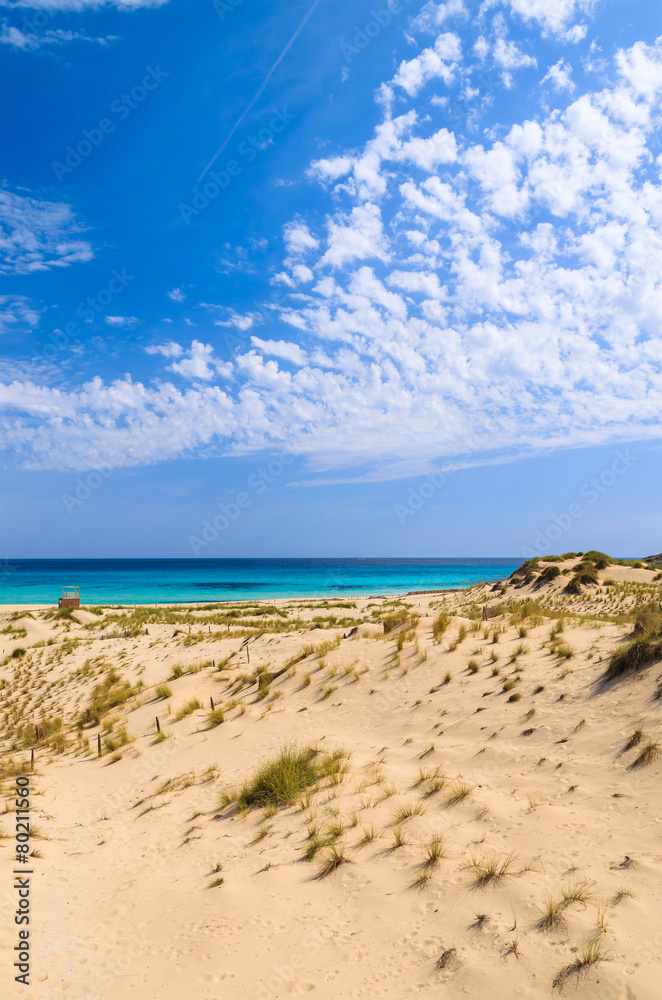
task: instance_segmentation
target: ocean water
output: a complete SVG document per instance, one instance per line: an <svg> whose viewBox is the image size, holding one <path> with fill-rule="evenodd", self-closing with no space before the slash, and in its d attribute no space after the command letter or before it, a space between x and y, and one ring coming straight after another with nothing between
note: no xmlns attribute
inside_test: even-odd
<svg viewBox="0 0 662 1000"><path fill-rule="evenodd" d="M521 563L522 559L415 559L339 559L127 559L9 560L0 565L0 604L56 604L63 586L79 586L82 604L120 604L178 603L258 600L312 596L333 598L381 595L402 595L413 591L463 588L482 581L496 581L509 575Z"/></svg>

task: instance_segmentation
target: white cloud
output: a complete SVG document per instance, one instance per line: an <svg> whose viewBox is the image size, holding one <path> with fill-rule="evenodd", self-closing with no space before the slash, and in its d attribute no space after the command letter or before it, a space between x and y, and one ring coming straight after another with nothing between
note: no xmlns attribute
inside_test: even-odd
<svg viewBox="0 0 662 1000"><path fill-rule="evenodd" d="M264 353L275 357L279 357L296 365L302 365L306 364L306 356L299 344L282 340L277 341L271 340L264 341L252 335L251 340L252 344Z"/></svg>
<svg viewBox="0 0 662 1000"><path fill-rule="evenodd" d="M0 295L0 333L12 333L20 329L28 329L37 325L40 317L39 311L33 305L30 299L21 295Z"/></svg>
<svg viewBox="0 0 662 1000"><path fill-rule="evenodd" d="M403 61L392 81L393 85L401 87L411 97L416 95L430 80L441 78L447 85L451 83L462 55L460 38L454 33L447 32L438 36L433 47L424 49L419 55L412 59Z"/></svg>
<svg viewBox="0 0 662 1000"><path fill-rule="evenodd" d="M4 22L0 31L0 44L5 44L17 49L25 51L35 51L44 46L64 44L73 41L83 41L95 43L104 46L110 42L118 40L118 36L92 37L80 32L67 31L60 29L51 29L40 33L34 32L25 32Z"/></svg>
<svg viewBox="0 0 662 1000"><path fill-rule="evenodd" d="M432 0L426 3L417 16L412 20L411 25L412 30L418 30L432 32L436 30L448 20L455 18L465 20L469 17L469 12L463 0L449 0L437 3Z"/></svg>
<svg viewBox="0 0 662 1000"><path fill-rule="evenodd" d="M515 42L500 37L496 39L494 47L493 56L496 63L505 69L514 69L518 68L536 66L537 62L535 58L527 55L520 50Z"/></svg>
<svg viewBox="0 0 662 1000"><path fill-rule="evenodd" d="M216 326L232 327L240 330L244 332L252 328L259 317L251 314L240 314L231 309L227 311L227 318L223 319L214 320Z"/></svg>
<svg viewBox="0 0 662 1000"><path fill-rule="evenodd" d="M535 22L541 27L544 36L555 36L571 43L575 43L581 40L586 34L586 25L570 23L583 15L590 16L597 5L597 0L529 0L506 0L512 12L522 18L526 23Z"/></svg>
<svg viewBox="0 0 662 1000"><path fill-rule="evenodd" d="M35 271L68 266L73 263L89 261L94 256L91 245L77 237L84 227L77 223L69 204L43 201L19 195L6 190L0 190L0 271L7 273L29 273Z"/></svg>
<svg viewBox="0 0 662 1000"><path fill-rule="evenodd" d="M151 354L157 354L166 357L179 357L183 353L183 349L180 344L170 341L163 344L150 346L145 348L146 353Z"/></svg>
<svg viewBox="0 0 662 1000"><path fill-rule="evenodd" d="M289 255L298 255L317 248L319 244L318 240L311 234L306 224L299 221L295 221L286 226L284 232L284 238Z"/></svg>
<svg viewBox="0 0 662 1000"><path fill-rule="evenodd" d="M572 67L565 59L561 58L556 64L550 66L541 83L549 82L557 92L565 90L571 92L575 90L575 85L571 78L572 72Z"/></svg>
<svg viewBox="0 0 662 1000"><path fill-rule="evenodd" d="M348 216L341 216L337 219L329 219L327 226L328 230L327 249L320 261L321 264L330 264L336 267L342 267L349 261L375 258L386 260L388 256L379 207L368 202L367 204L355 207Z"/></svg>
<svg viewBox="0 0 662 1000"><path fill-rule="evenodd" d="M180 302L184 301L186 297L181 288L175 288L167 292L168 295L173 301Z"/></svg>
<svg viewBox="0 0 662 1000"><path fill-rule="evenodd" d="M386 103L382 125L352 151L339 150L351 167L334 181L327 217L319 232L302 217L286 228L283 271L294 292L275 308L243 315L223 308L218 324L248 331L258 322L269 323L269 338L241 337L233 366L216 358L211 344L195 341L186 349L171 342L147 349L168 359L172 373L196 382L185 392L156 379L145 384L126 378L105 385L99 378L77 389L55 390L19 380L2 388L4 446L29 467L82 468L106 460L130 465L192 454L244 453L284 445L305 456L315 472L369 465L373 477L408 475L443 456L468 464L494 462L540 449L659 437L662 406L662 164L657 146L662 92L662 41L654 46L634 46L618 55L609 85L560 109L527 111L520 122L475 139L441 134L438 121L413 108L393 119ZM414 139L430 152L438 144L456 157L411 155ZM363 198L364 190L377 186L383 191L380 202ZM233 375L228 390L213 383Z"/></svg>
<svg viewBox="0 0 662 1000"><path fill-rule="evenodd" d="M116 327L131 327L135 326L140 322L138 318L129 316L113 316L109 315L105 317L105 321L108 325Z"/></svg>
<svg viewBox="0 0 662 1000"><path fill-rule="evenodd" d="M212 346L193 339L189 351L183 351L184 356L181 361L173 362L168 369L188 379L208 381L215 375L223 377L229 377L234 369L231 363L224 363L214 358Z"/></svg>

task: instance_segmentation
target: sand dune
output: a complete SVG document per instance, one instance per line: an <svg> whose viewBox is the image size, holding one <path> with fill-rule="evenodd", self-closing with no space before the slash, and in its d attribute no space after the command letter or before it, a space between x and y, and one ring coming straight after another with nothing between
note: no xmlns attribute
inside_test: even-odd
<svg viewBox="0 0 662 1000"><path fill-rule="evenodd" d="M658 571L609 564L575 595L565 592L580 560L539 565L511 581L503 592L489 586L395 600L318 601L241 605L192 610L107 610L46 617L44 610L2 610L3 790L11 810L13 778L35 742L35 722L44 730L36 744L33 817L44 839L35 839L31 997L112 998L321 998L540 997L568 994L605 1000L651 1000L659 996L662 944L660 813L661 663L604 682L609 658L631 632L636 610L662 598ZM318 749L316 760L336 762L318 783L281 808L238 808L236 793L262 762L274 760L286 744ZM16 942L12 918L13 814L4 815L2 918L3 997L27 995L7 974ZM540 582L541 569L556 565L560 576ZM650 761L633 766L650 740ZM211 698L225 718L210 718Z"/></svg>

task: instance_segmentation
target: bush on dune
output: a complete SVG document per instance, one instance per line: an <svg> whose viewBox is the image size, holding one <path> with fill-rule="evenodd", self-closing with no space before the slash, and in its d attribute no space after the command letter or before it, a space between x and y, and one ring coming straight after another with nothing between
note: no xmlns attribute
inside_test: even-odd
<svg viewBox="0 0 662 1000"><path fill-rule="evenodd" d="M259 766L251 778L246 780L239 792L236 801L240 809L291 805L306 789L317 785L321 779L344 770L343 759L346 755L341 751L325 754L310 746L301 748L291 745L281 749L278 757Z"/></svg>
<svg viewBox="0 0 662 1000"><path fill-rule="evenodd" d="M605 674L605 679L613 679L627 673L637 672L662 659L662 615L655 605L650 605L640 611L636 619L631 639L612 654L609 665Z"/></svg>

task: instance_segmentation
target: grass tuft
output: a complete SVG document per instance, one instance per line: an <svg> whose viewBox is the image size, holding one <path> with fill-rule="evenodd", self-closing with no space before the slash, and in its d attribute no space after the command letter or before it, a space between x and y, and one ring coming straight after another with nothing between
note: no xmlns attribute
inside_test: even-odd
<svg viewBox="0 0 662 1000"><path fill-rule="evenodd" d="M323 857L321 867L318 872L316 878L321 879L326 878L337 870L341 865L354 863L348 857L342 845L340 846L333 845L328 849Z"/></svg>
<svg viewBox="0 0 662 1000"><path fill-rule="evenodd" d="M644 767L649 765L658 759L662 750L662 746L657 742L650 740L642 749L630 766L633 769Z"/></svg>
<svg viewBox="0 0 662 1000"><path fill-rule="evenodd" d="M513 851L504 858L499 859L497 855L492 854L480 859L473 856L464 867L471 872L474 878L474 883L477 888L484 888L490 885L498 885L504 878L518 874L513 870L517 859Z"/></svg>

